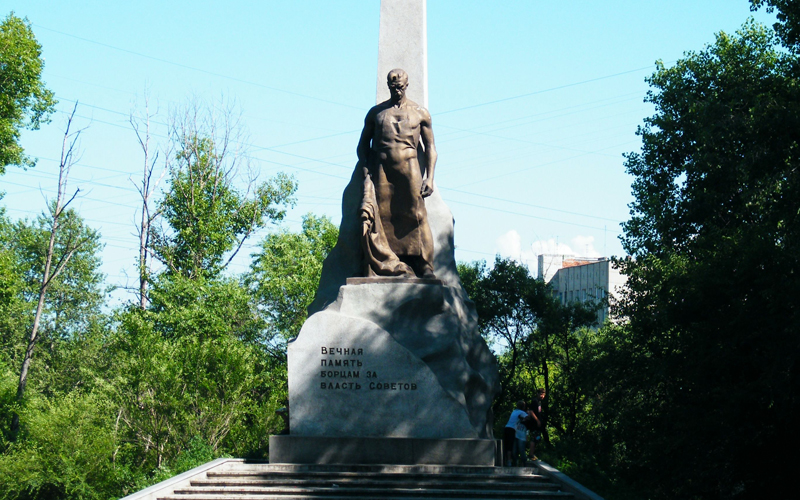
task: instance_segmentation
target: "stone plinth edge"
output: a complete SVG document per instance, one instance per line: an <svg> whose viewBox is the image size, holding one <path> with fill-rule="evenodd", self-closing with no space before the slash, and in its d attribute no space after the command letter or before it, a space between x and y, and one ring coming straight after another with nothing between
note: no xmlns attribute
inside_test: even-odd
<svg viewBox="0 0 800 500"><path fill-rule="evenodd" d="M496 457L496 441L491 439L432 439L398 438L330 437L317 437L282 435L271 435L269 439L269 463L306 464L370 464L495 466Z"/></svg>
<svg viewBox="0 0 800 500"><path fill-rule="evenodd" d="M220 458L201 465L195 468L122 498L121 500L154 500L172 494L174 490L189 486L191 480L205 477L206 473L212 470L223 470L244 463L244 459Z"/></svg>
<svg viewBox="0 0 800 500"><path fill-rule="evenodd" d="M579 500L604 500L603 498L585 487L565 474L561 472L545 462L537 460L536 464L541 474L547 477L554 482L560 485L562 491L571 493Z"/></svg>
<svg viewBox="0 0 800 500"><path fill-rule="evenodd" d="M445 284L442 280L434 278L414 278L392 277L355 277L346 279L346 285L379 284L414 284L437 285L441 286Z"/></svg>

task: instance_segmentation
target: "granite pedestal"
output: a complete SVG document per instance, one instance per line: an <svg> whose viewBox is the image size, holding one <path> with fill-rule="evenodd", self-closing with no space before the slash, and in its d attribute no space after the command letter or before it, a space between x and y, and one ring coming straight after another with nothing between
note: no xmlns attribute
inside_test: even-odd
<svg viewBox="0 0 800 500"><path fill-rule="evenodd" d="M495 444L491 432L491 405L496 383L495 359L478 334L474 306L460 288L446 286L435 280L359 280L341 287L336 301L329 307L312 315L306 322L297 338L288 347L290 435L270 437L270 461L296 463L415 463L481 465L494 464Z"/></svg>
<svg viewBox="0 0 800 500"><path fill-rule="evenodd" d="M474 331L475 319L459 289L436 284L379 282L342 286L335 306L312 315L305 323L298 337L288 347L290 418L291 434L300 436L403 437L427 439L491 439L490 416L494 383L494 358L480 337Z"/></svg>
<svg viewBox="0 0 800 500"><path fill-rule="evenodd" d="M489 466L500 465L497 461L496 441L487 439L426 439L404 438L328 437L310 437L282 435L269 437L270 463L317 464L383 464L406 465L452 465Z"/></svg>

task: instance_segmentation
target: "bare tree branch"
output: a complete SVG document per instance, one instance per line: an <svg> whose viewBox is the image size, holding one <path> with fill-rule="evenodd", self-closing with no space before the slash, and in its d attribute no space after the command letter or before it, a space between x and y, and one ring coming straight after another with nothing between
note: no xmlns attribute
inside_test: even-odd
<svg viewBox="0 0 800 500"><path fill-rule="evenodd" d="M58 186L55 207L51 212L52 219L48 245L45 256L45 264L42 272L35 315L21 369L16 398L19 404L23 401L29 370L37 340L48 289L53 279L59 276L74 253L83 245L85 241L74 244L71 237L67 241L62 256L56 264L55 270L52 270L57 238L60 227L60 218L66 208L75 198L80 190L76 190L72 197L65 202L68 176L71 166L78 161L79 154L76 158L76 150L81 133L85 128L70 132L78 105L77 101L68 118L62 142L61 160L59 166ZM11 426L12 435L16 436L19 430L19 415L13 411Z"/></svg>
<svg viewBox="0 0 800 500"><path fill-rule="evenodd" d="M139 239L139 252L138 273L139 284L138 295L140 308L145 309L147 305L147 287L150 269L150 264L148 260L152 225L157 216L158 211L151 215L151 196L166 174L170 163L169 149L164 156L164 167L157 181L152 181L160 155L157 149L154 154L151 149L151 120L158 112L150 113L149 98L147 91L145 91L145 107L143 116L136 117L133 111L129 114L129 121L143 153L143 166L141 184L134 183L142 201L142 205L137 232Z"/></svg>

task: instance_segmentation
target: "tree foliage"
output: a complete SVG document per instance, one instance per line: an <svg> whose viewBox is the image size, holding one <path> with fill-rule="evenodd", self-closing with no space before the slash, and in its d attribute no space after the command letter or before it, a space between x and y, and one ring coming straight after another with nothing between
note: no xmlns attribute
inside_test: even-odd
<svg viewBox="0 0 800 500"><path fill-rule="evenodd" d="M268 399L271 385L268 361L257 344L247 341L261 325L246 291L234 280L192 280L179 276L169 276L154 283L151 292L151 304L145 311L133 306L120 316L121 329L113 344L119 378L115 383L116 394L121 404L120 417L140 445L137 457L155 469L162 468L188 447L193 438L201 439L216 456L226 451L243 453L263 450L269 422L276 420L262 403ZM255 442L261 443L254 450L247 447Z"/></svg>
<svg viewBox="0 0 800 500"><path fill-rule="evenodd" d="M285 341L297 336L307 316L306 310L312 301L320 278L323 261L336 243L338 236L338 228L326 217L318 217L308 213L303 219L302 231L298 233L283 231L270 234L264 239L258 252L254 254L250 272L246 277L246 282L267 323L265 342L274 351L276 348L281 358L285 352Z"/></svg>
<svg viewBox="0 0 800 500"><path fill-rule="evenodd" d="M68 337L84 330L95 313L102 305L104 298L103 282L105 277L100 271L101 262L99 254L102 249L100 233L87 226L82 217L74 209L66 209L59 220L59 230L54 247L54 262L63 261L77 242L84 242L70 257L69 261L60 274L53 278L48 290L47 313L47 326L57 337ZM13 225L14 236L12 245L23 273L25 300L34 301L41 285L41 270L44 266L52 221L49 215L42 214L32 222L22 220Z"/></svg>
<svg viewBox="0 0 800 500"><path fill-rule="evenodd" d="M296 187L293 179L282 175L258 184L252 175L242 183L237 172L243 157L230 114L224 114L221 124L204 115L201 105L181 116L172 129L179 153L169 160L170 185L157 207L162 217L160 228L151 227L149 251L166 265L160 272L146 274L148 301L121 307L110 315L104 313L103 277L99 272L100 235L86 226L75 210L56 207L58 232L53 217L11 222L0 212L0 416L0 499L109 498L123 496L222 455L265 458L269 435L280 431L283 423L274 410L286 403L286 356L265 343L275 326L270 325L254 292L259 285L222 271L252 232L282 219ZM322 262L337 235L329 220L308 216L300 243L272 272L272 294L286 286L286 296L312 295ZM35 316L41 318L36 355L24 400L13 394L14 369L26 354L25 340ZM50 262L60 271L47 279L48 293L39 315L34 315L42 289L41 270L52 247ZM292 239L296 236L284 231L267 240ZM305 315L285 307L284 317ZM16 414L18 426L8 424ZM261 254L262 264L271 257Z"/></svg>
<svg viewBox="0 0 800 500"><path fill-rule="evenodd" d="M750 0L751 10L755 11L765 6L768 13L775 13L778 20L773 27L784 46L795 52L800 48L800 5L792 0Z"/></svg>
<svg viewBox="0 0 800 500"><path fill-rule="evenodd" d="M792 56L775 46L772 32L750 21L735 35L719 34L714 44L699 52L689 52L671 68L661 64L649 81L654 89L647 95L657 111L640 130L642 152L629 154L625 165L634 179L630 221L625 224L624 248L635 258L622 262L630 290L619 310L630 322L606 348L623 351L623 359L610 351L605 376L613 381L610 392L617 404L616 432L626 447L624 476L656 497L758 498L788 495L786 480L792 467L775 452L782 445L792 448L800 441L795 420L798 412L800 315L794 297L800 296L800 232L798 150L800 103Z"/></svg>
<svg viewBox="0 0 800 500"><path fill-rule="evenodd" d="M498 357L501 375L501 394L494 404L495 416L507 415L519 400L532 401L536 388L545 388L550 396L543 404L549 424L544 433L549 439L551 428L561 436L571 435L575 431L579 414L583 411L586 397L574 379L578 367L577 358L584 327L595 321L595 307L590 304L562 304L544 281L533 278L527 268L512 260L498 257L490 269L484 262L462 263L458 266L460 278L471 299L475 302L481 334L491 342ZM504 418L497 418L496 428L505 424Z"/></svg>
<svg viewBox="0 0 800 500"><path fill-rule="evenodd" d="M232 122L232 111L226 111L220 119L212 111L195 105L189 107L172 125L172 134L178 151L169 171L169 187L157 208L165 225L153 227L151 246L156 257L168 267L169 272L191 278L216 276L231 260L251 234L268 223L281 221L285 214L285 205L292 204L296 185L291 177L280 173L271 180L257 184L251 178L246 193L237 187L237 173L244 154L234 149L238 124Z"/></svg>
<svg viewBox="0 0 800 500"><path fill-rule="evenodd" d="M34 130L47 121L56 103L53 92L47 89L41 78L44 62L41 55L42 49L35 37L28 21L21 19L10 13L0 24L0 176L4 173L7 165L32 166L36 163L25 154L19 142L20 130L24 128Z"/></svg>

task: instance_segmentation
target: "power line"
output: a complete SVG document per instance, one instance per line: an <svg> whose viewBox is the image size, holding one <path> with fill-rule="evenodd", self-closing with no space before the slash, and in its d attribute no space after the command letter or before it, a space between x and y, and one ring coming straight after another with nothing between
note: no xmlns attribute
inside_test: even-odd
<svg viewBox="0 0 800 500"><path fill-rule="evenodd" d="M578 158L601 151L617 148L637 141L629 141L624 143L611 146L590 152L584 153L570 157L556 160L509 172L491 177L480 179L464 184L458 187L463 187L493 180L511 175L517 174L534 169Z"/></svg>
<svg viewBox="0 0 800 500"><path fill-rule="evenodd" d="M280 151L274 148L295 144L347 134L355 131L347 131L330 135L293 142L275 146L259 146L251 143L249 144L242 143L243 146L255 147L255 151L267 150L277 154L282 154L306 160L312 162L317 162L342 168L348 169L351 167L340 164ZM491 134L487 132L482 132L475 130L454 128L443 125L445 128L482 135L508 140L536 145L580 152L590 154L603 154L598 151L586 151L543 143L538 143L522 139L514 138ZM339 178L343 177L325 173L314 170L304 169L295 165L286 164L252 156L252 154L248 154L243 156L253 159L287 167ZM84 104L89 107L124 116L129 116L129 114L90 104ZM602 99L582 104L582 106L599 102L609 101L608 100L626 96L630 94L611 98ZM97 120L99 122L122 128L127 128L129 127L113 123ZM568 85L576 85L605 78L611 78L608 76ZM509 120L493 123L484 126L490 126L508 122ZM169 138L158 134L151 134L155 137L159 137L163 139ZM528 117L539 116L548 113L541 113L532 115ZM562 108L558 111L574 108L575 106ZM65 98L61 98L69 102L76 102L76 101ZM505 129L521 125L521 124L505 127ZM156 124L168 125L161 122L155 121ZM94 120L95 119L81 116L86 119ZM525 117L510 120L513 121L525 118ZM494 131L503 130L503 128L491 130ZM543 118L548 119L553 117Z"/></svg>
<svg viewBox="0 0 800 500"><path fill-rule="evenodd" d="M342 168L350 168L340 164L299 155L274 150L275 147L278 147L320 139L327 137L329 137L351 133L352 131L343 132L319 138L313 138L271 147L261 147L260 150L268 150L278 154L284 154L306 160L310 162L317 162ZM532 205L521 202L516 202L512 200L505 200L467 191L451 188L443 187L442 188L446 190L457 192L464 194L498 200L507 201L525 206L531 206L535 208L547 209L568 214L608 220L614 220L612 219L606 219L599 217L562 210L540 206ZM342 179L346 179L346 177L339 176L316 170L303 168L296 165L292 165L273 161L248 155L245 156L256 160L274 164L293 169L304 171L321 175L325 175ZM485 180L489 180L508 175L518 173L522 171L540 167L557 162L551 162L544 164L530 167L505 174L501 174L500 176L496 176L489 179L483 179ZM101 110L120 115L127 116L126 114L110 109L88 104L83 104L92 108ZM117 186L113 186L108 184L103 184L96 181L88 181L84 180L81 182L87 182L91 184L113 188L120 189L124 189ZM576 85L619 75L625 73L618 73L620 74L602 77L573 84L566 86ZM128 129L127 128L129 127L100 120L95 120L102 123L106 123L110 125ZM91 166L87 167L102 170L114 171L121 173L129 173L122 171ZM603 151L602 150L585 152L578 156L583 156L586 154L595 154L599 151ZM113 202L108 202L105 200L94 200L91 198L84 198L90 200L107 203L114 204ZM499 136L494 136L499 138L511 140L517 140L515 139ZM131 208L130 206L121 204L115 204L127 208ZM469 130L455 129L467 132L473 132ZM20 184L15 184L24 187L31 187ZM538 93L556 89L553 89L549 89L542 91ZM565 159L568 160L578 157L576 156L571 158ZM58 161L56 160L44 158L51 161ZM524 94L526 95L516 97L523 97L530 94ZM486 135L492 136L491 134L483 134ZM485 209L490 207L481 207ZM70 101L69 99L65 99L63 100ZM482 132L474 132L480 134ZM565 160L557 160L561 162ZM81 181L79 178L75 180ZM473 205L479 207L481 205ZM517 118L516 121L522 118ZM633 72L638 70L632 70ZM595 102L601 102L602 100ZM562 109L568 109L567 107ZM531 116L537 116L536 114ZM509 120L505 120L506 123ZM497 123L503 123L502 121ZM161 123L160 121L155 123ZM521 142L527 142L526 140ZM610 149L609 147L604 149Z"/></svg>
<svg viewBox="0 0 800 500"><path fill-rule="evenodd" d="M500 198L482 194L469 192L451 188L440 187L441 190L466 194L498 201L502 201L519 205L553 211L573 215L618 223L621 223L618 220L585 214L564 210L558 209L516 201L504 198Z"/></svg>
<svg viewBox="0 0 800 500"><path fill-rule="evenodd" d="M509 101L562 89L585 84L615 77L641 71L655 67L656 65L652 64L647 66L618 73L567 84L562 85L532 92L481 103L445 111L437 112L437 115L441 115L489 105Z"/></svg>
<svg viewBox="0 0 800 500"><path fill-rule="evenodd" d="M33 26L58 34L119 51L171 65L230 80L255 86L261 88L335 105L356 109L362 109L361 107L339 102L324 99L292 91L270 86L220 73L215 72L160 58L104 43L57 30L32 23Z"/></svg>
<svg viewBox="0 0 800 500"><path fill-rule="evenodd" d="M543 112L539 112L516 117L484 124L478 127L478 129L500 125L511 122L532 118L543 116L583 107L588 105L592 105L617 99L627 98L636 95L641 95L640 91L628 93L582 103L555 109ZM496 131L501 129L494 129L490 131ZM545 119L553 118L551 117L543 118ZM591 110L595 108L587 108ZM564 115L556 115L560 117Z"/></svg>
<svg viewBox="0 0 800 500"><path fill-rule="evenodd" d="M449 202L488 210L520 216L530 218L563 224L598 230L605 230L605 228L600 228L593 226L569 222L561 220L548 218L517 212L502 209L494 207L492 207L454 200L449 200ZM613 234L622 234L620 231Z"/></svg>

